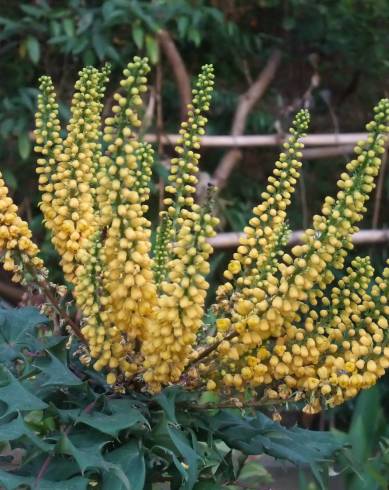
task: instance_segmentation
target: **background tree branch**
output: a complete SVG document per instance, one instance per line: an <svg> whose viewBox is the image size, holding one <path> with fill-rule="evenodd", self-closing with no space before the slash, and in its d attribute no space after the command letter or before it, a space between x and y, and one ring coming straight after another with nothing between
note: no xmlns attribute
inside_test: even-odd
<svg viewBox="0 0 389 490"><path fill-rule="evenodd" d="M191 101L191 88L190 77L182 58L169 32L165 30L160 30L158 33L158 38L161 49L165 55L172 69L177 85L180 97L181 112L181 120L186 120L187 116L187 106Z"/></svg>
<svg viewBox="0 0 389 490"><path fill-rule="evenodd" d="M262 71L254 82L245 93L241 95L235 113L231 129L231 136L239 136L243 134L246 126L248 116L256 104L263 96L272 81L281 62L281 52L278 50L274 50ZM226 153L218 164L213 176L212 181L219 189L223 188L227 181L229 176L239 161L242 155L241 151L237 148L233 148Z"/></svg>

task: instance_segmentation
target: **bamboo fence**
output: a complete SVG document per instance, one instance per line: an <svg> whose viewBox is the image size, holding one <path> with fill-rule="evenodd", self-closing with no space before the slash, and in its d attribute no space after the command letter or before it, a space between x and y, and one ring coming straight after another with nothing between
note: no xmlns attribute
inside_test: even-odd
<svg viewBox="0 0 389 490"><path fill-rule="evenodd" d="M380 230L372 229L364 229L354 234L352 238L354 245L363 245L382 244L389 243L389 229ZM228 232L226 233L221 233L209 239L209 243L216 249L226 249L236 247L239 243L239 238L245 234L238 232ZM298 230L291 233L288 245L291 246L295 245L301 242L301 238L303 234L303 230Z"/></svg>
<svg viewBox="0 0 389 490"><path fill-rule="evenodd" d="M227 135L206 135L201 138L201 143L202 147L220 147L229 148L234 147L238 148L247 147L265 147L278 146L286 139L287 135L283 136L276 134L271 135L243 135L239 136ZM305 146L333 146L338 147L342 145L353 145L358 141L366 138L368 133L346 133L340 134L328 133L308 135L301 139ZM180 138L180 134L165 134L161 135L151 134L147 134L144 139L151 143L159 142L168 146L176 145Z"/></svg>
<svg viewBox="0 0 389 490"><path fill-rule="evenodd" d="M353 146L360 140L366 139L368 133L344 133L340 134L328 133L308 135L301 140L305 144L304 158L318 159L350 154L353 150ZM203 136L201 140L202 147L213 148L275 147L279 146L286 139L287 135L283 137L274 133L273 135L243 135L239 136L227 135L213 135ZM360 231L353 236L353 244L358 245L381 244L389 243L389 230L369 229L365 229ZM221 233L209 240L212 245L217 249L237 247L241 233L235 232L229 232L227 233ZM180 137L178 134L165 134L161 135L147 134L144 139L149 142L159 142L167 146L173 146L177 144ZM291 245L298 244L304 231L294 231L291 235L289 243Z"/></svg>

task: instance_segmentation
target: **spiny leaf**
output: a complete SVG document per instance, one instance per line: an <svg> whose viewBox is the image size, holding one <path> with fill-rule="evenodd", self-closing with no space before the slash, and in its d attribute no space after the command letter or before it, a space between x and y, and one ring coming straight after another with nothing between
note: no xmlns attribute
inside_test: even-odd
<svg viewBox="0 0 389 490"><path fill-rule="evenodd" d="M33 364L33 366L40 370L45 376L45 380L41 384L42 388L55 385L60 385L73 386L81 384L83 382L78 378L68 369L66 365L62 362L48 350L46 350L46 356L37 359Z"/></svg>
<svg viewBox="0 0 389 490"><path fill-rule="evenodd" d="M184 490L191 490L198 479L198 461L200 457L194 449L187 438L185 433L179 429L178 423L172 423L164 412L154 429L150 437L150 441L155 445L153 449L157 448L162 452L164 457L168 457L175 466L181 475L183 480L181 488ZM167 400L163 397L161 398L165 401Z"/></svg>
<svg viewBox="0 0 389 490"><path fill-rule="evenodd" d="M59 481L39 480L39 490L86 490L88 487L89 479L79 476L75 477L65 481ZM30 477L20 476L0 470L0 484L3 485L6 490L15 490L21 488L21 486L27 486L30 488L35 488L36 481L34 477Z"/></svg>
<svg viewBox="0 0 389 490"><path fill-rule="evenodd" d="M5 411L1 415L1 419L15 412L24 411L39 410L47 407L47 404L42 401L27 390L4 366L0 366L0 382L3 386L0 387L0 399L7 407Z"/></svg>
<svg viewBox="0 0 389 490"><path fill-rule="evenodd" d="M105 445L109 440L102 440L101 444L97 445L84 447L76 445L76 439L72 437L72 441L67 435L63 434L57 448L58 452L72 456L74 458L78 465L82 474L84 474L87 469L98 470L105 472L110 472L116 475L116 476L123 484L125 490L131 490L129 482L121 467L106 460L104 458L101 453L101 447Z"/></svg>
<svg viewBox="0 0 389 490"><path fill-rule="evenodd" d="M113 437L118 437L120 430L128 429L141 426L145 427L149 427L148 421L145 418L140 411L132 407L127 400L116 400L117 403L110 403L109 406L113 412L110 414L95 410L90 413L76 409L70 410L60 410L59 413L62 420L71 420L76 423L82 423L91 427L105 434L111 435Z"/></svg>
<svg viewBox="0 0 389 490"><path fill-rule="evenodd" d="M217 436L223 439L229 447L237 449L248 455L266 453L276 458L285 459L299 466L308 465L323 489L325 488L321 472L321 465L331 458L337 450L345 446L345 440L328 433L306 430L295 427L288 429L273 421L261 413L257 413L255 417L240 417L225 411L221 411L209 421Z"/></svg>
<svg viewBox="0 0 389 490"><path fill-rule="evenodd" d="M35 351L42 349L42 345L49 337L38 338L36 334L38 325L47 324L49 321L46 317L40 314L36 308L30 307L16 309L0 309L0 362L4 363L9 362L20 356L20 352L24 348Z"/></svg>
<svg viewBox="0 0 389 490"><path fill-rule="evenodd" d="M7 442L16 440L25 437L29 439L33 444L43 451L47 452L52 450L53 446L43 441L40 437L36 436L34 432L26 425L21 415L19 413L18 417L9 422L0 425L0 442Z"/></svg>
<svg viewBox="0 0 389 490"><path fill-rule="evenodd" d="M137 441L132 440L115 450L109 453L105 457L106 460L116 465L120 466L131 484L131 490L143 490L146 476L144 454ZM109 472L104 474L103 481L103 487L112 490L123 490L126 488L115 473Z"/></svg>
<svg viewBox="0 0 389 490"><path fill-rule="evenodd" d="M176 427L170 424L169 423L167 429L173 443L180 454L184 459L184 464L186 465L187 473L187 479L182 487L184 489L191 490L194 486L198 478L198 462L199 456L190 444L184 433Z"/></svg>
<svg viewBox="0 0 389 490"><path fill-rule="evenodd" d="M174 388L168 388L163 391L155 397L156 402L161 406L169 420L176 423L175 404L176 397L178 393L178 390Z"/></svg>
<svg viewBox="0 0 389 490"><path fill-rule="evenodd" d="M166 415L167 418L170 422L177 423L176 412L176 407L177 403L183 402L188 403L196 399L196 394L188 392L177 386L172 386L167 388L166 388L159 394L154 397L154 399L161 407Z"/></svg>

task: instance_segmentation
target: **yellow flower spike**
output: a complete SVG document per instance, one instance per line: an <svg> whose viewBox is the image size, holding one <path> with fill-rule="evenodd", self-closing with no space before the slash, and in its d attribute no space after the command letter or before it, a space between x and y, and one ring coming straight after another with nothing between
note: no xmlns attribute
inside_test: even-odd
<svg viewBox="0 0 389 490"><path fill-rule="evenodd" d="M80 72L80 78L76 83L71 108L72 114L67 129L68 134L64 141L62 146L54 146L53 155L56 161L55 171L51 175L50 199L43 210L45 215L48 228L52 230L52 241L61 256L61 263L67 280L73 282L75 269L79 261L77 257L78 253L88 249L88 240L96 231L93 196L91 185L94 175L94 159L99 150L99 137L100 115L102 108L101 99L104 93L104 87L107 80L107 68L100 72L93 68L86 68ZM43 90L42 99L51 89L43 79L42 86ZM44 123L46 127L51 124L58 126L55 113L53 113L53 122L47 119ZM37 134L40 139L39 133L47 133L47 129L37 128Z"/></svg>
<svg viewBox="0 0 389 490"><path fill-rule="evenodd" d="M307 376L320 379L321 394L326 397L328 405L333 406L357 394L360 389L369 387L382 375L389 364L385 355L385 334L378 322L383 318L381 311L375 307L374 302L367 292L374 272L368 257L364 258L357 257L352 262L345 275L338 282L337 286L332 288L331 300L322 299L323 308L318 316L315 311L311 311L305 321L309 335L298 339L298 331L291 331L290 340L285 344L288 351L283 354L282 359L289 368L291 373L297 380L301 395L310 399L312 390L316 390L317 381L314 386ZM389 285L379 278L375 281L381 284L385 295L389 297ZM337 386L337 393L335 397L330 385ZM311 327L312 318L319 321ZM269 373L277 379L277 365L274 374ZM380 324L385 327L385 321Z"/></svg>
<svg viewBox="0 0 389 490"><path fill-rule="evenodd" d="M350 236L356 230L354 223L361 219L368 193L373 187L373 178L377 173L382 153L383 139L380 134L386 131L389 112L389 101L383 100L378 104L374 121L367 126L370 135L366 144L356 149L358 158L346 166L351 175L342 174L339 184L340 190L336 200L327 198L323 207L323 216L314 218L314 228L306 232L303 244L293 248L292 255L285 254L283 263L278 264L277 270L262 272L260 267L253 267L256 286L264 289L267 297L257 303L252 313L267 320L272 337L279 337L286 332L290 332L290 342L296 341L304 347L299 355L291 359L287 356L286 363L291 362L296 376L302 379L310 373L312 368L304 367L306 363L317 363L321 352L328 350L329 354L334 354L340 349L344 356L352 362L352 352L360 349L362 354L373 348L373 335L378 343L382 336L376 322L369 327L374 333L362 334L362 347L358 347L350 340L342 338L342 331L346 328L344 322L347 318L347 324L358 322L362 314L359 295L366 296L366 288L371 272L367 272L355 285L356 290L346 302L345 309L341 316L335 316L330 338L324 337L325 329L319 325L319 342L307 347L303 345L309 340L309 332L314 332L315 326L307 321L307 330L293 330L293 324L302 320L302 316L309 311L309 304L315 305L323 295L322 291L333 279L333 273L327 268L329 263L338 268L343 267L344 259L351 245ZM234 301L239 302L243 297L251 298L250 282L243 273L237 272L236 281L230 269L227 276L236 286L232 289L229 282L226 294L222 286L218 292L218 303L215 307L216 312L224 317L226 313L225 308L231 308L229 298L234 290ZM253 261L248 260L250 247L255 244L254 235L246 228L247 238L240 246L233 260L240 260L243 268L252 267ZM262 223L266 224L268 219L261 219L261 215L265 210L261 208L259 215L250 222L261 229ZM269 185L265 197L271 201L277 192L275 185ZM278 365L277 358L272 358L269 375L271 380L274 367ZM324 322L328 315L328 309L323 309L320 313ZM243 348L242 354L250 357L251 351ZM245 330L235 328L236 332L246 336ZM246 324L257 326L257 322L250 320ZM240 318L233 320L236 324L240 326ZM368 376L366 383L372 382L373 378ZM262 240L267 233L260 233ZM237 364L242 366L243 358ZM332 402L343 396L338 395ZM266 242L258 240L258 244ZM262 341L268 338L262 336Z"/></svg>
<svg viewBox="0 0 389 490"><path fill-rule="evenodd" d="M60 135L61 127L58 114L58 105L54 88L51 78L47 76L42 76L39 81L38 109L35 115L35 124L36 128L34 132L35 140L35 145L34 150L42 155L37 160L37 172L39 176L39 189L42 193L42 199L40 203L40 207L49 228L52 226L52 221L55 216L52 206L52 201L54 196L53 175L56 171L56 158L62 151L63 142Z"/></svg>
<svg viewBox="0 0 389 490"><path fill-rule="evenodd" d="M303 146L298 140L304 136L309 124L309 113L303 109L296 116L290 131L291 135L284 145L284 151L280 156L273 174L269 179L266 192L262 193L263 202L253 209L253 216L244 230L245 234L224 276L231 281L227 286L223 285L218 288L215 310L222 314L229 313L223 310L223 304L231 305L230 297L234 298L232 304L242 297L249 299L256 295L258 288L268 288L267 275L277 272L277 259L286 244L289 234L289 228L285 222L286 216L285 210L290 203L290 197L299 176L298 170L301 165L301 150ZM275 289L275 285L271 285L270 289ZM265 309L269 305L265 301Z"/></svg>
<svg viewBox="0 0 389 490"><path fill-rule="evenodd" d="M38 256L39 250L36 244L31 240L32 234L27 223L18 216L18 208L13 202L12 198L8 195L8 191L0 171L0 258L6 271L13 273L12 280L15 282L20 282L30 274L34 271L38 271L43 269L43 262Z"/></svg>
<svg viewBox="0 0 389 490"><path fill-rule="evenodd" d="M292 250L293 254L303 258L304 264L300 264L298 258L293 259L293 271L288 280L289 285L294 282L296 286L298 276L301 287L301 300L305 301L305 292L318 283L319 288L311 290L311 298L315 297L319 291L333 280L333 274L328 269L330 265L338 269L343 267L345 257L351 246L351 235L357 230L355 223L361 220L365 204L374 186L373 179L378 172L384 150L384 140L381 134L388 131L389 113L389 99L382 99L374 110L376 114L373 121L366 126L369 133L367 141L359 143L355 150L357 157L345 166L348 172L344 172L338 182L339 190L336 201L332 198L326 198L322 211L322 216L315 216L313 222L313 228L306 231L303 239L304 245L300 246L299 250Z"/></svg>
<svg viewBox="0 0 389 490"><path fill-rule="evenodd" d="M138 142L136 131L142 123L138 113L143 103L140 95L147 90L147 80L146 76L150 70L147 58L141 58L136 56L123 72L123 78L120 83L122 91L114 94L114 104L112 108L113 115L105 119L104 140L106 144L106 152L99 160L99 170L97 174L97 187L96 192L103 225L109 226L116 215L117 208L122 198L120 190L126 193L125 201L131 200L130 193L134 184L147 201L148 193L147 189L150 175L152 152L150 145Z"/></svg>
<svg viewBox="0 0 389 490"><path fill-rule="evenodd" d="M135 342L144 337L148 322L153 321L156 301L156 289L153 278L152 263L150 256L150 222L143 216L147 210L153 151L150 145L138 141L136 131L140 124L139 111L142 101L140 96L146 89L146 75L150 69L146 59L135 57L124 71L124 78L121 83L124 92L114 96L113 117L107 118L104 133L104 140L107 144L106 152L100 159L100 166L97 177L100 186L96 189L98 205L101 210L101 221L100 226L104 228L105 239L101 248L99 258L102 268L102 287L101 298L106 334L111 344L122 344L124 349L114 352L112 348L104 354L102 361L105 366L112 366L118 359L126 377L132 376L137 368L139 353L135 348ZM128 364L127 359L133 360Z"/></svg>
<svg viewBox="0 0 389 490"><path fill-rule="evenodd" d="M301 161L303 144L299 140L305 135L309 122L309 113L305 110L301 110L296 116L290 129L290 136L284 146L284 150L279 157L273 175L269 177L266 191L260 195L263 199L262 203L253 209L253 216L244 230L245 234L240 240L240 244L228 268L228 272L238 278L233 280L234 290L241 290L243 286L255 285L260 287L260 282L265 278L267 273L275 271L276 260L280 250L286 243L288 236L288 229L285 224L286 214L285 210L291 202L290 198L298 178ZM223 286L219 290L219 296L223 294ZM237 264L241 265L240 269Z"/></svg>
<svg viewBox="0 0 389 490"><path fill-rule="evenodd" d="M369 136L367 141L360 144L356 147L357 158L348 164L346 168L350 174L343 173L338 184L340 188L336 200L332 198L326 198L322 211L322 216L315 216L313 220L313 228L306 231L303 238L303 244L293 248L292 253L294 257L292 265L287 255L287 263L278 265L281 275L279 282L279 290L281 299L290 301L291 307L289 312L280 311L280 326L286 326L298 317L299 308L305 307L307 300L313 304L320 295L322 290L333 280L333 273L328 269L331 265L336 268L342 268L347 251L351 248L351 236L357 229L353 224L361 219L364 205L373 186L373 177L377 175L383 151L384 140L382 136L382 131L387 131L387 124L389 116L389 100L383 99L375 109L376 114L374 120L367 125ZM268 290L270 295L278 294L276 290L272 291ZM294 285L293 299L289 292ZM296 287L299 291L297 299Z"/></svg>
<svg viewBox="0 0 389 490"><path fill-rule="evenodd" d="M55 149L56 168L51 177L53 193L49 208L50 216L46 219L47 225L53 232L52 241L62 257L61 263L66 279L74 283L74 295L77 304L84 316L82 331L89 344L93 358L102 350L105 339L103 335L96 332L101 322L99 315L100 304L98 300L97 278L101 271L97 258L99 247L99 226L95 202L96 166L101 154L100 133L100 114L103 108L102 101L110 69L107 64L101 71L91 68L86 68L80 72L80 79L76 82L71 109L71 118L67 127L67 136L62 146Z"/></svg>
<svg viewBox="0 0 389 490"><path fill-rule="evenodd" d="M147 380L157 391L161 385L171 382L178 381L185 367L188 363L193 353L193 345L202 323L206 293L209 284L203 277L209 273L209 257L212 252L212 248L205 239L215 234L214 229L219 221L210 214L210 208L212 204L212 194L209 194L206 205L202 207L194 204L191 211L182 208L180 214L182 221L176 242L172 248L172 257L167 263L167 277L160 285L161 293L158 299L157 323L150 322L145 341L142 348L145 359L144 364L147 370ZM163 362L164 370L159 369Z"/></svg>
<svg viewBox="0 0 389 490"><path fill-rule="evenodd" d="M180 228L181 208L191 209L194 202L194 195L196 191L197 177L199 166L200 155L198 151L200 147L201 136L205 134L205 127L207 120L203 113L208 112L214 83L213 65L204 65L197 79L196 85L192 92L192 102L188 107L188 116L187 121L183 122L179 132L181 136L175 149L178 157L172 159L168 181L164 191L165 195L164 204L168 215L170 219L168 223L170 236L167 253L165 257L166 262L169 259L171 252L170 244L175 242ZM163 280L166 269L165 264L161 261L162 255L159 259L160 276ZM160 242L158 236L156 242ZM164 233L168 232L166 227Z"/></svg>
<svg viewBox="0 0 389 490"><path fill-rule="evenodd" d="M265 291L273 290L274 295L277 291L277 285L269 281L269 276L277 272L277 260L287 242L289 234L289 229L286 223L286 209L290 202L290 198L299 175L298 170L301 166L301 150L303 146L299 139L304 136L309 124L309 113L303 109L295 117L288 141L284 145L284 151L280 156L273 174L268 180L266 191L262 193L263 202L253 209L253 216L244 230L245 234L224 275L231 282L219 287L217 291L217 299L213 309L220 315L233 315L233 324L239 334L245 331L235 327L239 322L241 316L246 316L253 310L254 316L270 306L265 299ZM265 328L259 337L258 346L263 338L267 338L276 331L279 320L272 317L270 328ZM255 346L255 342L247 342L247 334L243 349L250 357L250 352ZM243 306L244 302L255 300L249 312ZM255 325L254 330L260 324L249 319L249 325ZM234 305L234 310L238 315L235 319L230 307ZM290 303L286 303L284 307L291 308ZM262 301L258 301L258 294ZM244 359L240 360L244 364Z"/></svg>

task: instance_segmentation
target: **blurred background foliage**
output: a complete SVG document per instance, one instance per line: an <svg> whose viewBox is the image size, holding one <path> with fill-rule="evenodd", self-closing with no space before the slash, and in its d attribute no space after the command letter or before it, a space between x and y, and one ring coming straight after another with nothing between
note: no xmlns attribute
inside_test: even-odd
<svg viewBox="0 0 389 490"><path fill-rule="evenodd" d="M281 52L281 61L264 95L248 115L245 133L250 134L283 134L287 129L293 113L303 105L308 106L312 114L311 133L360 132L379 98L388 95L389 51L388 35L389 19L389 2L385 0L168 0L48 0L16 1L0 0L0 53L1 73L0 96L0 167L24 217L28 219L47 260L55 265L56 257L43 230L37 204L39 200L34 172L35 160L31 135L36 101L38 77L42 74L52 75L59 96L61 117L64 123L69 117L68 105L77 74L82 66L112 63L112 74L107 93L106 114L123 67L134 54L148 55L153 67L150 79L151 98L144 102L151 111L147 132L160 134L177 131L182 105L173 68L161 40L160 33L164 31L184 62L186 74L191 78L203 63L214 63L216 71L216 88L207 134L229 134L238 102L264 68L275 49ZM381 395L376 391L363 394L356 403L321 419L305 420L307 424L332 424L342 430L350 429L358 441L359 453L355 454L364 476L346 475L347 488L354 490L387 488L389 451L386 399L384 380ZM243 156L218 199L217 208L224 231L242 230L272 168L279 148L247 148L242 151ZM348 158L347 154L334 157L305 160L302 184L297 192L290 215L291 229L301 229L319 209L323 196L333 193L337 177ZM171 155L171 148L158 142L157 147L156 182L152 209L158 210L157 183L166 176L166 163ZM202 171L206 182L224 154L223 149L203 149ZM378 270L388 255L388 246L382 245L357 248L355 253L371 255ZM388 227L389 175L386 171L379 216L374 225ZM216 282L231 251L219 251L213 259L211 281ZM0 276L0 295L16 303L18 296L7 284L7 276ZM372 228L371 207L361 227Z"/></svg>

